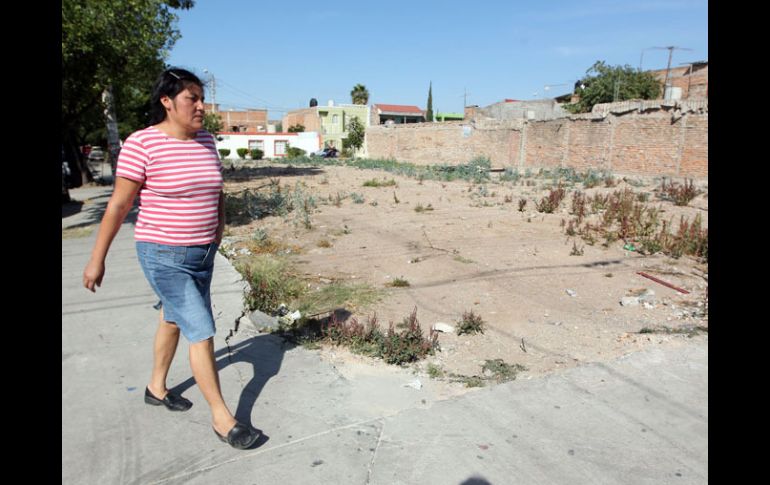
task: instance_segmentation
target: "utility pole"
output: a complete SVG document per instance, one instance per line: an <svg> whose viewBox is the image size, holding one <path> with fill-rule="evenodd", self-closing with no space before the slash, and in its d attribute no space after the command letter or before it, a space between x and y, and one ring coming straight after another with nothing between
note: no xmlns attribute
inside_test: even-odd
<svg viewBox="0 0 770 485"><path fill-rule="evenodd" d="M652 47L648 49L665 49L669 50L669 54L664 83L664 99L667 99L667 96L670 96L671 87L669 83L671 78L670 73L671 63L673 54L673 50L685 50L692 51L693 49L674 46L668 46L664 47Z"/></svg>
<svg viewBox="0 0 770 485"><path fill-rule="evenodd" d="M206 69L204 69L203 72L211 75L211 86L212 86L211 90L212 106L212 112L216 114L216 103L215 99L216 93L216 84L214 74L209 71Z"/></svg>

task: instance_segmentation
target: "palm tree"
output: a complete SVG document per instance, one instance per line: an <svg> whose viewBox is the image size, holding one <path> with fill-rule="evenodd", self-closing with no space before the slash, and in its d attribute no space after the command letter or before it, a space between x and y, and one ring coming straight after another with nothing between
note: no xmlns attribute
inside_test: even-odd
<svg viewBox="0 0 770 485"><path fill-rule="evenodd" d="M361 84L356 84L351 92L352 103L354 104L367 105L369 97L369 93L365 86Z"/></svg>

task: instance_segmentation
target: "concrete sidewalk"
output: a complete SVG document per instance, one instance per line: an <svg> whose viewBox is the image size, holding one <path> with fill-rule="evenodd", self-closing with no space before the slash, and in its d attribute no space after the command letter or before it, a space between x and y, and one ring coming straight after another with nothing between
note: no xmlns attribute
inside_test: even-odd
<svg viewBox="0 0 770 485"><path fill-rule="evenodd" d="M157 323L156 300L136 261L132 225L127 222L116 237L107 260L107 272L102 286L94 295L83 288L80 277L93 245L95 231L88 237L62 240L62 484L220 484L638 484L702 484L708 481L708 337L695 337L678 348L664 347L634 354L607 364L591 364L542 378L518 380L447 399L442 396L434 382L424 378L421 391L403 385L416 376L399 368L388 374L346 376L316 353L242 326L233 334L236 319L241 315L243 281L225 258L217 255L212 297L218 332L215 341L223 393L238 419L248 421L265 433L257 448L236 451L218 440L211 429L208 407L191 377L186 343L183 338L169 376L169 384L195 403L190 412L176 413L143 404L143 393L151 371L153 338ZM84 227L98 222L112 188L72 189L73 199L87 201L78 212L62 218L63 227Z"/></svg>

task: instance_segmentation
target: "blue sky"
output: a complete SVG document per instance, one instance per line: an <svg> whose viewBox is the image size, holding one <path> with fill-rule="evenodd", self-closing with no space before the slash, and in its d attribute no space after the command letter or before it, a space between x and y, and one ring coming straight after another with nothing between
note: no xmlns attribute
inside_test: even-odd
<svg viewBox="0 0 770 485"><path fill-rule="evenodd" d="M641 57L644 70L666 68L669 50L649 48L673 46L692 50L673 50L672 66L708 59L708 4L707 0L571 1L456 0L318 1L197 0L194 9L176 12L181 37L172 48L166 61L171 65L187 68L206 79L205 68L216 77L216 102L226 109L268 108L270 119L280 119L287 110L307 107L311 97L320 102L350 103L350 91L357 82L365 85L370 93L369 103L406 104L426 108L429 82L432 86L434 111L462 112L465 92L468 104L485 106L507 98L527 100L563 94L599 59L611 65L639 66Z"/></svg>

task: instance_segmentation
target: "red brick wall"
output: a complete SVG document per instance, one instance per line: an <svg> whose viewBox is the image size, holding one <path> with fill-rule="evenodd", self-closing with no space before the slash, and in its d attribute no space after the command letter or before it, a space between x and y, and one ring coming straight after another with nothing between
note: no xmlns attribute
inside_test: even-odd
<svg viewBox="0 0 770 485"><path fill-rule="evenodd" d="M680 172L689 176L696 177L708 177L708 117L685 117L684 134L684 140L682 158L680 166Z"/></svg>
<svg viewBox="0 0 770 485"><path fill-rule="evenodd" d="M553 168L562 166L563 157L566 152L567 140L566 136L568 131L566 125L570 123L569 120L556 120L548 122L537 122L528 124L526 128L527 131L526 136L525 167L534 167Z"/></svg>
<svg viewBox="0 0 770 485"><path fill-rule="evenodd" d="M287 113L282 120L282 127L283 131L287 131L292 125L300 124L304 126L306 132L314 131L320 133L320 120L317 114L317 107L294 110Z"/></svg>
<svg viewBox="0 0 770 485"><path fill-rule="evenodd" d="M233 126L241 126L245 127L244 131L256 132L261 131L267 131L267 110L232 111L227 110L223 111L218 110L217 113L221 118L224 131L231 131Z"/></svg>
<svg viewBox="0 0 770 485"><path fill-rule="evenodd" d="M470 136L464 137L463 122L419 123L387 126L381 125L367 127L366 135L367 151L371 158L394 158L401 161L408 161L419 165L438 164L463 164L476 157L483 156L489 157L493 164L502 165L518 164L519 149L521 132L505 128L474 129L470 131Z"/></svg>
<svg viewBox="0 0 770 485"><path fill-rule="evenodd" d="M575 120L568 124L569 138L568 152L565 158L565 166L573 167L577 170L584 171L590 168L599 170L608 169L607 157L611 136L611 125L602 121L598 122L594 120Z"/></svg>
<svg viewBox="0 0 770 485"><path fill-rule="evenodd" d="M580 115L545 122L480 122L474 125L465 122L425 123L406 125L368 127L366 137L368 156L372 158L392 158L417 164L463 164L478 156L488 156L495 167L510 167L522 170L561 167L573 167L578 170L595 169L607 169L618 174L635 174L649 176L670 176L704 178L708 176L708 121L707 102L673 111L669 108L647 106L640 112L624 107L625 112L616 113ZM464 137L463 126L470 126L470 136Z"/></svg>

